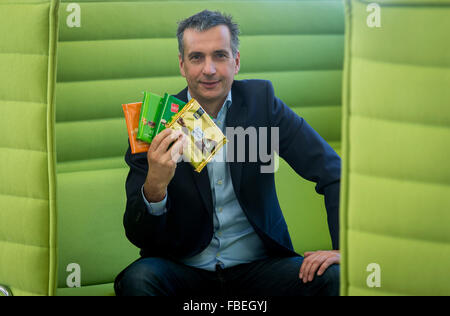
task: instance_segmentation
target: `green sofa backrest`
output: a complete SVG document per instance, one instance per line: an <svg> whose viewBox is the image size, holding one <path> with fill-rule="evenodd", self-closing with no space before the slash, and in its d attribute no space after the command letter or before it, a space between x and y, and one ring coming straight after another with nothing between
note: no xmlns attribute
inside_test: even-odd
<svg viewBox="0 0 450 316"><path fill-rule="evenodd" d="M54 140L54 99L55 77L55 53L57 37L57 1L15 0L2 0L0 4L0 150L0 285L7 285L15 295L53 295L55 284L54 274L56 261L55 228L56 218L54 168L55 159Z"/></svg>
<svg viewBox="0 0 450 316"><path fill-rule="evenodd" d="M341 223L342 271L341 294L346 295L450 295L450 189L449 185L450 173L450 43L447 36L450 26L450 0L436 1L346 1L346 21L347 33L344 82L343 179L341 186ZM380 27L368 27L376 24L374 8L367 11L368 4L374 2L380 5Z"/></svg>

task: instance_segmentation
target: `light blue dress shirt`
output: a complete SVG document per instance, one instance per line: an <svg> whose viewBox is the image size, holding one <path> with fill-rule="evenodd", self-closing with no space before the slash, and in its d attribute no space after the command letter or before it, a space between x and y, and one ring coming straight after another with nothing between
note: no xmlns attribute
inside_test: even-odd
<svg viewBox="0 0 450 316"><path fill-rule="evenodd" d="M198 254L190 258L182 260L183 264L210 271L214 271L216 264L220 264L224 268L228 268L243 263L248 263L257 260L263 259L268 257L265 247L261 240L254 230L240 206L235 194L231 178L230 169L229 165L225 162L226 152L226 144L207 165L208 172L214 207L213 218L214 232L213 237L208 247ZM231 92L230 91L222 107L214 121L219 128L225 133L225 121L228 110L232 103ZM166 208L167 194L163 201L156 203L148 203L144 195L142 186L142 193L148 209L150 213L156 216L164 214L167 210ZM192 99L188 91L188 100Z"/></svg>

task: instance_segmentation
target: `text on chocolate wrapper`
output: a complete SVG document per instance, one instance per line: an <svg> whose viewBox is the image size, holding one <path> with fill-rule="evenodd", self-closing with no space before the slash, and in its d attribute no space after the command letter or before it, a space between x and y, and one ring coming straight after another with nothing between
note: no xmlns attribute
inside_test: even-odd
<svg viewBox="0 0 450 316"><path fill-rule="evenodd" d="M226 305L215 302L195 302L191 299L190 302L185 302L183 308L184 311L208 311L214 314L218 307L220 309L225 309L228 311L254 311L267 312L267 301L264 300L260 301L249 301L241 300L243 301L235 300L227 301Z"/></svg>

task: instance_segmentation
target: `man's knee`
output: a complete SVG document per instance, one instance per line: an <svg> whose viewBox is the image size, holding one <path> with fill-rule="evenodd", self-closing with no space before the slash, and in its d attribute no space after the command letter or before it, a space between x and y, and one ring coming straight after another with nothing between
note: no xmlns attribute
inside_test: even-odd
<svg viewBox="0 0 450 316"><path fill-rule="evenodd" d="M159 258L144 258L135 262L125 269L118 277L115 283L116 294L122 296L143 296L166 295L163 282L165 272L165 268L164 260Z"/></svg>
<svg viewBox="0 0 450 316"><path fill-rule="evenodd" d="M329 266L325 272L320 276L314 276L320 280L322 284L323 285L319 294L319 295L330 296L339 296L340 284L340 265L336 264L332 264L334 265Z"/></svg>

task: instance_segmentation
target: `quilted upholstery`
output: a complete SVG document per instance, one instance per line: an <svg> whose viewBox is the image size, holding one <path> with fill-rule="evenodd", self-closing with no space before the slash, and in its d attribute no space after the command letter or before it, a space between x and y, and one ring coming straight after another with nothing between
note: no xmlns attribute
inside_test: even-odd
<svg viewBox="0 0 450 316"><path fill-rule="evenodd" d="M121 104L140 101L145 89L161 95L165 92L175 93L185 87L185 80L179 75L175 34L177 21L206 8L231 13L241 27L241 71L237 79L260 78L272 80L278 96L303 117L339 152L340 146L340 122L341 84L344 36L344 7L340 0L294 0L280 1L258 0L232 1L90 1L75 1L81 8L81 27L69 27L67 22L69 1L61 1L59 12L59 28L56 81L54 75L56 27L56 1L33 0L23 1L3 0L0 5L0 24L15 32L0 32L8 45L2 45L0 81L8 89L1 89L0 102L4 115L0 119L0 128L8 137L1 138L0 155L2 180L0 184L0 204L7 210L0 212L0 283L10 285L15 295L25 294L60 295L111 295L114 276L138 256L138 250L125 239L122 221L125 204L125 182L128 169L123 159L127 146L127 134ZM331 243L327 226L323 198L314 191L314 184L303 180L294 173L284 161L280 161L280 167L276 177L278 195L297 251L331 248ZM81 271L81 288L68 288L66 280L72 275L66 268L72 263L79 264ZM56 96L56 107L50 99L54 92ZM26 15L28 23L20 23ZM26 122L18 127L24 117Z"/></svg>
<svg viewBox="0 0 450 316"><path fill-rule="evenodd" d="M22 0L18 1L2 0L0 4L0 112L0 177L0 283L10 287L14 295L53 295L55 285L55 238L55 220L56 222L54 167L55 162L54 133L55 54L57 35L57 1Z"/></svg>
<svg viewBox="0 0 450 316"><path fill-rule="evenodd" d="M346 20L347 34L345 64L343 155L344 166L341 196L341 242L343 254L342 273L342 295L450 295L450 235L449 231L450 215L450 166L448 162L450 157L450 45L447 32L450 28L450 1L369 1L381 4L381 28L371 28L366 25L368 1L346 1ZM369 287L366 281L370 274L366 269L370 263L379 264L381 287Z"/></svg>
<svg viewBox="0 0 450 316"><path fill-rule="evenodd" d="M241 25L241 72L238 78L263 78L272 80L277 94L298 113L305 118L329 141L338 147L340 138L340 108L344 21L343 4L339 1L207 1L193 1L173 2L169 1L103 2L79 1L82 12L81 28L69 28L62 17L59 41L56 128L60 211L59 224L59 287L65 287L66 265L73 261L82 261L82 285L98 284L113 280L114 272L118 272L120 265L131 261L134 254L118 227L125 204L123 186L127 172L123 157L127 144L127 136L120 104L140 101L142 90L150 90L161 95L165 92L176 93L185 86L185 80L179 74L177 61L176 22L205 8L231 13ZM281 202L297 251L331 248L322 197L315 193L314 184L300 179L283 160L276 177ZM61 17L67 16L64 2L61 8ZM108 242L112 237L116 242ZM106 230L108 235L101 235Z"/></svg>

